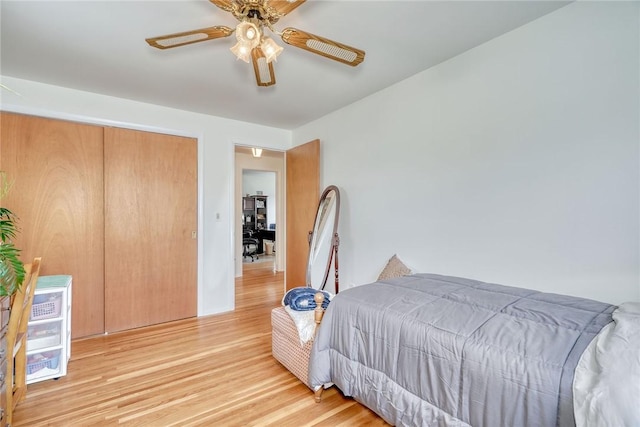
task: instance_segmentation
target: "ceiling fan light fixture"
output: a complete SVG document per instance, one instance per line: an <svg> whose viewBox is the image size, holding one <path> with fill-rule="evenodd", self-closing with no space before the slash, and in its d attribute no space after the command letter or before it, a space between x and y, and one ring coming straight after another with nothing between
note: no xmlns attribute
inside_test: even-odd
<svg viewBox="0 0 640 427"><path fill-rule="evenodd" d="M231 51L237 58L249 63L250 61L251 48L244 44L239 41L234 46L230 48Z"/></svg>
<svg viewBox="0 0 640 427"><path fill-rule="evenodd" d="M267 64L274 60L276 60L278 55L282 52L283 48L276 43L273 39L266 37L262 40L261 47L262 51L266 58Z"/></svg>
<svg viewBox="0 0 640 427"><path fill-rule="evenodd" d="M224 26L216 26L144 39L150 46L160 49L168 49L189 44L228 37L236 33L237 43L230 49L237 59L241 59L247 63L252 62L258 86L271 86L276 84L273 62L284 49L265 35L265 27L282 38L283 42L301 49L352 66L362 63L365 57L365 51L294 28L289 27L277 32L273 26L282 18L306 2L306 0L208 0L221 9L232 14L238 21L235 28Z"/></svg>
<svg viewBox="0 0 640 427"><path fill-rule="evenodd" d="M251 22L243 21L237 25L236 30L236 37L239 42L244 44L252 49L257 46L260 42L261 35L257 26Z"/></svg>

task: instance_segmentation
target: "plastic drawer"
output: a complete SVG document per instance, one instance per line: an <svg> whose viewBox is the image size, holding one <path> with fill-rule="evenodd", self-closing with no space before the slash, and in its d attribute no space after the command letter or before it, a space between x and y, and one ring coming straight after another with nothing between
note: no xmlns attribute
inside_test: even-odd
<svg viewBox="0 0 640 427"><path fill-rule="evenodd" d="M62 364L60 359L61 351L59 348L58 350L46 351L29 355L27 357L27 381L41 377L50 376L54 376L61 373Z"/></svg>
<svg viewBox="0 0 640 427"><path fill-rule="evenodd" d="M30 351L40 350L49 347L61 346L62 340L62 320L61 320L33 325L29 325L28 329L27 350Z"/></svg>
<svg viewBox="0 0 640 427"><path fill-rule="evenodd" d="M53 293L46 293L34 296L34 299L32 304L30 321L34 321L58 317L60 317L63 297L62 292L55 292Z"/></svg>

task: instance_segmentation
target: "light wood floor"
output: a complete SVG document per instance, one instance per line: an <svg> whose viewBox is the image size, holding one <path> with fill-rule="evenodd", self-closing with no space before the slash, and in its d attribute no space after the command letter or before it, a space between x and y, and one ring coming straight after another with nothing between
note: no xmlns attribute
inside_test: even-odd
<svg viewBox="0 0 640 427"><path fill-rule="evenodd" d="M111 425L162 426L330 426L387 425L378 416L352 399L346 398L334 387L324 392L322 403L316 404L310 391L271 356L271 337L270 310L279 304L283 294L283 273L273 273L273 266L268 263L245 264L244 277L236 282L236 310L231 313L188 319L110 335L74 341L67 376L29 385L26 400L17 405L13 426L80 426Z"/></svg>

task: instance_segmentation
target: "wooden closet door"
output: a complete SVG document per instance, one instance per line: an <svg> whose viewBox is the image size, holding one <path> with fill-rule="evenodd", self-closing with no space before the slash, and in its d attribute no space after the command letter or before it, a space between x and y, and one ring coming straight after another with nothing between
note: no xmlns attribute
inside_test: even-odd
<svg viewBox="0 0 640 427"><path fill-rule="evenodd" d="M1 202L19 217L20 232L15 240L16 246L22 250L21 259L29 263L34 257L42 257L41 275L71 275L73 280L72 292L72 334L74 338L103 333L104 323L103 184L103 127L2 112L1 116L0 167L14 183L8 196Z"/></svg>
<svg viewBox="0 0 640 427"><path fill-rule="evenodd" d="M306 271L309 249L308 234L313 228L320 195L320 140L315 140L286 151L286 259L285 286L287 290L295 287L306 286Z"/></svg>
<svg viewBox="0 0 640 427"><path fill-rule="evenodd" d="M195 234L197 227L197 143L196 139L105 127L105 332L112 332L197 316L197 241Z"/></svg>

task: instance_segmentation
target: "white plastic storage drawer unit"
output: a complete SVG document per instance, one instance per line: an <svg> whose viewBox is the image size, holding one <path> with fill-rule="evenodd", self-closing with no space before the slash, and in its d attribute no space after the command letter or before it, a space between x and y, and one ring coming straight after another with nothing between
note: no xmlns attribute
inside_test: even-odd
<svg viewBox="0 0 640 427"><path fill-rule="evenodd" d="M28 328L27 347L27 373L26 380L27 384L66 375L71 348L71 300L72 278L67 275L59 275L55 276L39 276L34 296Z"/></svg>

